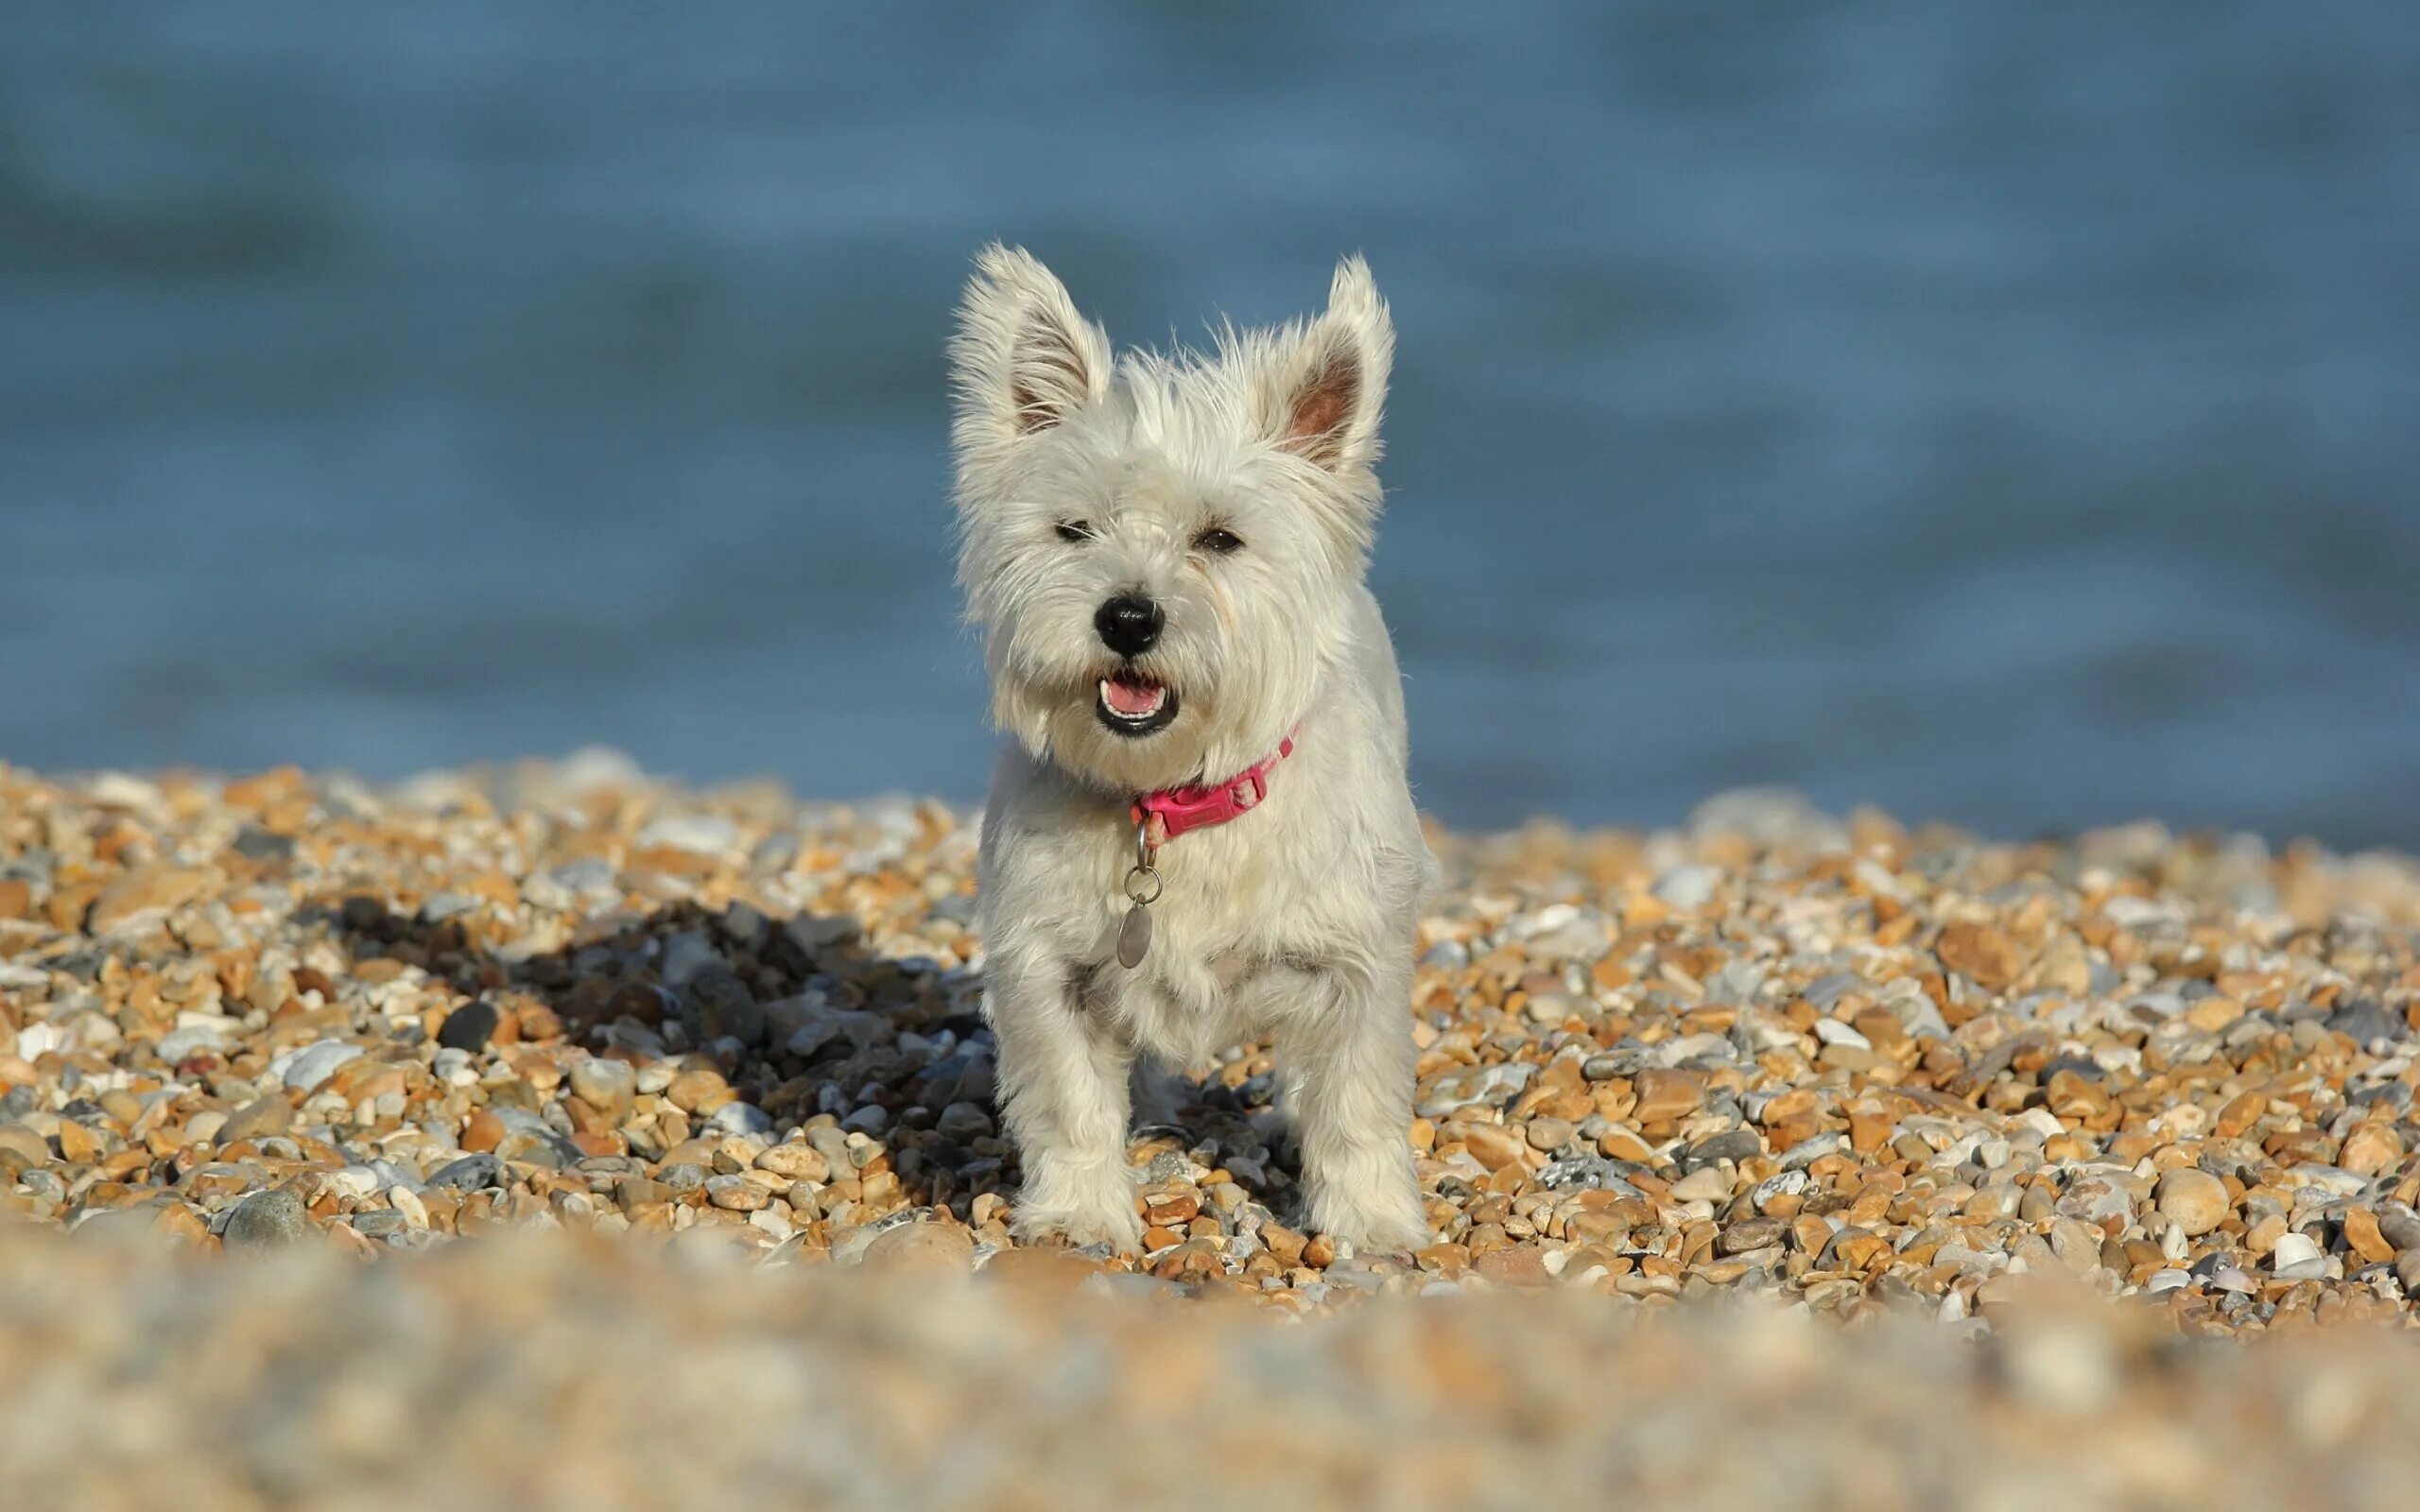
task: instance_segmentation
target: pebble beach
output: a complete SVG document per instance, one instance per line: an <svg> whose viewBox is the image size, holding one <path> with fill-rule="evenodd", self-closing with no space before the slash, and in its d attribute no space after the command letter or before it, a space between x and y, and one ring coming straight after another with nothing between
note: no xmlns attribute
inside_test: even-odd
<svg viewBox="0 0 2420 1512"><path fill-rule="evenodd" d="M1139 1257L1011 1243L1017 1164L998 1125L972 903L976 816L935 802L808 803L768 784L693 791L597 753L385 785L298 773L51 777L0 765L0 1484L46 1505L142 1506L156 1475L193 1506L665 1503L708 1484L797 1504L1060 1505L1134 1497L1225 1505L1184 1463L1257 1454L1308 1503L1412 1476L1392 1503L1522 1503L1703 1453L1695 1485L1766 1505L1978 1505L2041 1474L2110 1505L2199 1504L2268 1484L2351 1505L2410 1485L2420 1281L2420 863L2138 826L2017 844L1754 792L1719 796L1673 832L1431 833L1446 879L1424 918L1410 1022L1421 1052L1413 1145L1437 1244L1409 1255L1362 1254L1302 1226L1267 1045L1238 1045L1180 1087L1178 1121L1132 1143L1148 1244ZM1729 1404L1804 1437L1788 1487L1718 1453ZM1027 1485L1068 1414L1132 1428L1057 1492ZM1949 1458L1882 1452L1927 1415L1971 1429ZM463 1448L441 1470L393 1447L434 1422ZM640 1450L686 1431L678 1472ZM1119 1360L1148 1387L1103 1393Z"/></svg>

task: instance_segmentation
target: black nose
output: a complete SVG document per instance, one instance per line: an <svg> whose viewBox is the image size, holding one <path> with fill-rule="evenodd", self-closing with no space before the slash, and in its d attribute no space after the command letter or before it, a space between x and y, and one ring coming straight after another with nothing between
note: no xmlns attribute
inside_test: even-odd
<svg viewBox="0 0 2420 1512"><path fill-rule="evenodd" d="M1159 605L1147 598L1123 594L1103 603L1094 617L1097 632L1108 647L1126 659L1139 656L1156 644L1165 620Z"/></svg>

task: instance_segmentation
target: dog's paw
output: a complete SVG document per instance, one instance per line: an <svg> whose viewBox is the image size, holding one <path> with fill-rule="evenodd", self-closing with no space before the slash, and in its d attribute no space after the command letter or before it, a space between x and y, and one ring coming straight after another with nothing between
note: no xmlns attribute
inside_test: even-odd
<svg viewBox="0 0 2420 1512"><path fill-rule="evenodd" d="M1120 1255L1140 1254L1143 1232L1142 1220L1130 1202L1123 1210L1103 1204L1083 1208L1022 1208L1017 1211L1010 1226L1012 1236L1022 1243L1034 1244L1062 1240L1077 1247L1104 1243Z"/></svg>
<svg viewBox="0 0 2420 1512"><path fill-rule="evenodd" d="M1325 1195L1311 1202L1306 1219L1314 1230L1349 1243L1360 1253L1406 1254L1433 1245L1437 1240L1416 1200L1405 1196L1364 1201L1344 1200Z"/></svg>
<svg viewBox="0 0 2420 1512"><path fill-rule="evenodd" d="M1351 1242L1357 1254L1408 1256L1437 1243L1437 1235L1424 1223L1396 1223L1356 1229L1321 1227L1332 1238Z"/></svg>

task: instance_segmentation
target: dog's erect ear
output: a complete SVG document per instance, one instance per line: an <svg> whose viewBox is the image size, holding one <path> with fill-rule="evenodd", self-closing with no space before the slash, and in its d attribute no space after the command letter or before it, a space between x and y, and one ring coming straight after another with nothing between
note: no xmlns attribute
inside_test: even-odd
<svg viewBox="0 0 2420 1512"><path fill-rule="evenodd" d="M1371 468L1380 453L1379 427L1394 342L1390 316L1363 260L1357 254L1340 262L1332 280L1328 309L1278 352L1268 403L1281 445L1331 472L1344 473Z"/></svg>
<svg viewBox="0 0 2420 1512"><path fill-rule="evenodd" d="M951 349L957 409L953 434L962 469L994 460L1018 439L1059 424L1079 408L1106 395L1112 357L1106 335L1080 316L1061 282L1029 253L994 243L977 254L976 274L969 281Z"/></svg>

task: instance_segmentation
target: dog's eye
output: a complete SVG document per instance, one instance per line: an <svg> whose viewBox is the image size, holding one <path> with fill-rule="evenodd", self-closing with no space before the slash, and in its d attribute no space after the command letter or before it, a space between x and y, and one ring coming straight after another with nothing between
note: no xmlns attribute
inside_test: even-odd
<svg viewBox="0 0 2420 1512"><path fill-rule="evenodd" d="M1195 538L1193 542L1194 548L1222 555L1231 554L1241 549L1244 543L1237 536L1225 528L1216 527L1203 531Z"/></svg>
<svg viewBox="0 0 2420 1512"><path fill-rule="evenodd" d="M1080 520L1059 522L1056 526L1056 532L1063 541L1076 542L1094 539L1095 532L1088 522Z"/></svg>

